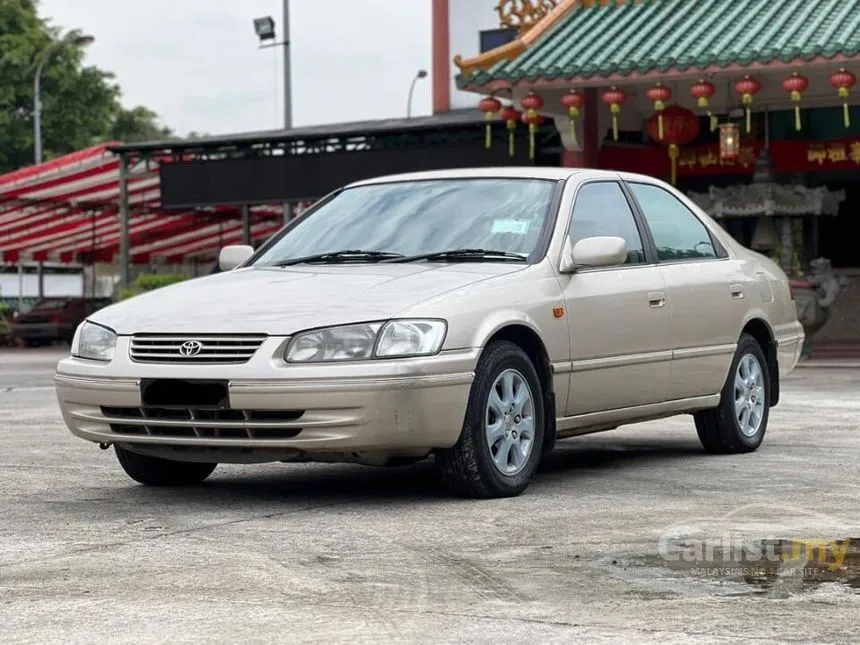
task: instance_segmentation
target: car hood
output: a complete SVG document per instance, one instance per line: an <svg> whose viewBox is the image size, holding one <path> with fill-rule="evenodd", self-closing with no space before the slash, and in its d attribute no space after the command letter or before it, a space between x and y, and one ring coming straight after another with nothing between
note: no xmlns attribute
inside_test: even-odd
<svg viewBox="0 0 860 645"><path fill-rule="evenodd" d="M461 263L454 265L419 263L413 264L330 265L319 267L260 268L242 269L191 280L149 292L103 309L90 316L89 320L111 328L121 335L144 333L261 333L273 335L289 335L300 330L322 326L383 319L396 316L423 301L472 284L525 269L525 264Z"/></svg>

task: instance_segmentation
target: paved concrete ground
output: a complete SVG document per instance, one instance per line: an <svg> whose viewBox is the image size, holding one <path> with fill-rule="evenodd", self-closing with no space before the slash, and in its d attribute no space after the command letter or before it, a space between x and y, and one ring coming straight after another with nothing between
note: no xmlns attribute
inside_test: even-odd
<svg viewBox="0 0 860 645"><path fill-rule="evenodd" d="M688 416L562 442L523 497L479 502L448 498L437 489L429 465L389 470L330 465L221 466L203 487L182 491L145 489L127 480L111 454L70 436L63 427L49 384L57 350L0 353L0 643L468 642L622 642L627 643L856 642L860 607L860 555L852 548L839 569L763 582L767 575L685 571L659 555L674 535L693 535L711 542L728 533L746 538L847 538L860 536L860 370L799 369L784 386L783 403L774 410L763 449L753 455L714 457L703 455Z"/></svg>

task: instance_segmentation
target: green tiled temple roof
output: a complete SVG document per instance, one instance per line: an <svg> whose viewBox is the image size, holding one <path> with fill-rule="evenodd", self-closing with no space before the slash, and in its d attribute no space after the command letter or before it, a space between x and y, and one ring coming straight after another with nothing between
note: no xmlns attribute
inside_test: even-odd
<svg viewBox="0 0 860 645"><path fill-rule="evenodd" d="M513 82L622 74L694 70L740 64L805 61L819 57L832 58L840 54L851 57L860 53L860 2L856 0L645 0L635 3L631 0L618 4L613 0L609 5L577 6L558 18L557 22L515 58L498 62L489 68L458 77L460 85L480 85L493 81Z"/></svg>

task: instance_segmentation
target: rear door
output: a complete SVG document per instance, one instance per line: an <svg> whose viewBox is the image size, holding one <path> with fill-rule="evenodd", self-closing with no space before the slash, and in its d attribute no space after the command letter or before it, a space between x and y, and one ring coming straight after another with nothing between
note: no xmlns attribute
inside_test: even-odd
<svg viewBox="0 0 860 645"><path fill-rule="evenodd" d="M673 194L660 186L648 183L626 182L647 225L657 258L659 268L668 288L668 309L671 325L671 346L673 357L670 373L669 394L673 400L718 393L723 385L738 339L749 298L757 295L754 286L743 272L741 262L731 259L698 216Z"/></svg>

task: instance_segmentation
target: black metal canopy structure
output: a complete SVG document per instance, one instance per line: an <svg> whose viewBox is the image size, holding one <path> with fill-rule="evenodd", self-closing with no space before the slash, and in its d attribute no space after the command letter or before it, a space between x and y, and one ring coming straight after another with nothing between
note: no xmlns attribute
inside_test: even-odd
<svg viewBox="0 0 860 645"><path fill-rule="evenodd" d="M117 153L140 155L163 153L225 154L231 151L238 154L254 151L270 151L284 149L294 152L321 152L330 147L346 146L350 149L366 149L366 145L372 146L398 136L431 136L435 133L444 136L458 129L467 130L481 139L483 133L479 126L484 123L484 116L475 109L452 111L429 116L393 119L385 119L298 127L287 130L280 129L186 139L170 139L112 146L111 150Z"/></svg>
<svg viewBox="0 0 860 645"><path fill-rule="evenodd" d="M160 181L160 207L167 209L186 209L232 205L241 207L244 229L249 230L248 207L259 204L287 204L314 200L347 183L376 176L406 172L455 168L521 165L557 165L557 153L550 162L529 159L525 128L519 127L515 137L514 156L509 155L507 128L504 122L492 122L493 144L489 149L485 144L485 117L480 111L469 109L405 119L386 119L186 139L173 139L111 146L109 150L120 156L120 261L123 268L123 283L128 281L128 206L124 184L130 164L145 162L157 165ZM558 133L551 122L540 129L538 149L551 154L558 151Z"/></svg>

